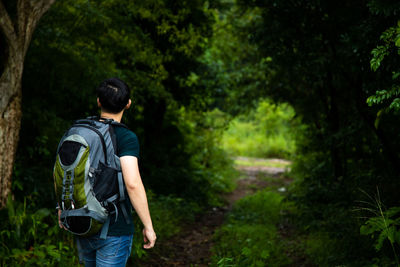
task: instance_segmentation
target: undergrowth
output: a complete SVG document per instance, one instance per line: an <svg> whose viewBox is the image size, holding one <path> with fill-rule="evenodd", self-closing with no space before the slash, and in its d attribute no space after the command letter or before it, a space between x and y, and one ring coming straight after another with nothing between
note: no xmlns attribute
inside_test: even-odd
<svg viewBox="0 0 400 267"><path fill-rule="evenodd" d="M59 230L55 210L51 210L46 208L36 208L31 205L32 201L31 197L26 197L23 202L18 202L14 201L9 197L6 208L0 211L0 218L2 222L0 229L0 252L1 266L75 266L79 263L73 240L68 234Z"/></svg>
<svg viewBox="0 0 400 267"><path fill-rule="evenodd" d="M177 198L170 196L156 196L150 192L148 194L149 207L154 227L157 234L157 241L166 240L179 232L183 224L193 221L197 213L201 212L202 208L195 203L191 203L181 198ZM132 252L132 258L139 258L146 257L147 252L143 247L142 225L138 217L135 215L135 231ZM158 249L157 245L154 249Z"/></svg>
<svg viewBox="0 0 400 267"><path fill-rule="evenodd" d="M57 216L55 211L47 208L39 208L32 204L37 201L27 197L23 202L13 201L10 197L6 208L0 211L0 218L2 222L0 229L0 266L80 266L77 252L73 236L58 227ZM189 203L183 199L170 196L157 196L149 191L148 196L153 223L159 240L166 239L180 231L180 225L186 222L194 220L194 215L200 211L201 207L194 203ZM134 240L132 250L132 257L137 258L145 257L146 252L143 248L142 225L135 214L135 229Z"/></svg>
<svg viewBox="0 0 400 267"><path fill-rule="evenodd" d="M280 220L280 213L283 203L283 196L277 193L264 190L253 195L245 197L236 202L226 222L214 235L215 244L212 249L213 253L213 257L212 262L213 266L282 266L290 263L284 252L284 248L280 241L278 235L276 226Z"/></svg>

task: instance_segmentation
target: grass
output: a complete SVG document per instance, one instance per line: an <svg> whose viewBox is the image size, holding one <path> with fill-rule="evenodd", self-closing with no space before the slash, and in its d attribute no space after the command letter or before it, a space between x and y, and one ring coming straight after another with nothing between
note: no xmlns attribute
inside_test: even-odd
<svg viewBox="0 0 400 267"><path fill-rule="evenodd" d="M291 263L284 251L284 247L280 240L276 226L280 220L280 214L283 197L278 193L262 190L253 195L243 198L236 202L231 213L229 215L227 222L218 230L214 236L215 244L212 249L213 253L213 266L283 266Z"/></svg>

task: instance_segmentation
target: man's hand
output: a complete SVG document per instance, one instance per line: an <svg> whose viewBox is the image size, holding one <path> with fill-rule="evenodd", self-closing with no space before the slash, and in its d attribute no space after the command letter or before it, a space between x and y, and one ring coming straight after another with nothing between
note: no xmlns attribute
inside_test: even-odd
<svg viewBox="0 0 400 267"><path fill-rule="evenodd" d="M143 247L146 249L150 249L150 248L154 247L156 239L156 234L153 229L149 229L145 228L143 230L143 235L144 241L145 243Z"/></svg>

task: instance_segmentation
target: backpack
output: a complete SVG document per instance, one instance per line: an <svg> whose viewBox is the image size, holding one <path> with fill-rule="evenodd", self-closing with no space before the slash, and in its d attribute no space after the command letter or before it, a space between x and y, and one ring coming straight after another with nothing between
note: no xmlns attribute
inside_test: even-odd
<svg viewBox="0 0 400 267"><path fill-rule="evenodd" d="M101 230L100 238L105 239L108 232L111 216L115 214L115 222L118 217L118 205L123 213L127 224L132 222L125 204L126 189L124 184L120 162L117 152L116 136L112 125L127 126L109 119L101 119L94 117L88 117L87 119L77 120L61 139L58 146L53 174L54 179L56 196L61 212L60 220L66 230L76 235L87 237L97 233Z"/></svg>

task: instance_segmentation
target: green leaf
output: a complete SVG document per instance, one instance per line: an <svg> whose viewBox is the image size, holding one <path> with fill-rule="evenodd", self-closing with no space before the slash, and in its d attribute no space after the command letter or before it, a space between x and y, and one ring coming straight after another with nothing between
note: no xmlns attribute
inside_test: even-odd
<svg viewBox="0 0 400 267"><path fill-rule="evenodd" d="M381 63L386 55L388 55L388 47L384 46L377 46L376 48L371 51L371 53L373 56L373 57L370 62L371 68L374 72L375 71L380 67Z"/></svg>
<svg viewBox="0 0 400 267"><path fill-rule="evenodd" d="M382 231L379 236L376 244L375 245L375 249L378 251L382 248L384 240L387 238L387 233L386 231Z"/></svg>
<svg viewBox="0 0 400 267"><path fill-rule="evenodd" d="M395 234L396 230L395 227L392 226L390 227L386 230L387 232L387 237L389 241L393 244L395 241Z"/></svg>
<svg viewBox="0 0 400 267"><path fill-rule="evenodd" d="M35 248L34 251L34 255L40 258L45 258L46 256L46 254L42 251L37 248Z"/></svg>
<svg viewBox="0 0 400 267"><path fill-rule="evenodd" d="M260 256L262 257L260 258L266 259L270 257L270 252L267 250L263 250Z"/></svg>
<svg viewBox="0 0 400 267"><path fill-rule="evenodd" d="M374 230L370 227L367 225L362 225L360 228L360 234L363 235L369 235L375 231L376 230Z"/></svg>
<svg viewBox="0 0 400 267"><path fill-rule="evenodd" d="M395 45L398 47L400 47L400 36L397 36L395 40Z"/></svg>
<svg viewBox="0 0 400 267"><path fill-rule="evenodd" d="M400 231L396 231L394 234L394 242L398 244L400 244Z"/></svg>
<svg viewBox="0 0 400 267"><path fill-rule="evenodd" d="M242 253L241 251L242 255L248 256L251 255L251 249L247 247L243 247L245 248L242 248Z"/></svg>
<svg viewBox="0 0 400 267"><path fill-rule="evenodd" d="M49 216L51 214L50 210L46 208L41 208L43 209L40 209L35 212L35 216L37 216L37 219L40 220L44 218L45 217Z"/></svg>
<svg viewBox="0 0 400 267"><path fill-rule="evenodd" d="M14 202L13 202L11 194L8 195L7 208L8 212L9 220L12 221L12 219L15 215L15 213Z"/></svg>
<svg viewBox="0 0 400 267"><path fill-rule="evenodd" d="M393 80L397 79L398 77L399 79L400 73L400 72L393 72L392 77Z"/></svg>
<svg viewBox="0 0 400 267"><path fill-rule="evenodd" d="M384 111L384 109L382 109L378 111L374 124L375 128L378 129L379 123L381 118Z"/></svg>
<svg viewBox="0 0 400 267"><path fill-rule="evenodd" d="M394 207L390 208L386 211L385 210L385 215L390 218L400 213L400 207Z"/></svg>

